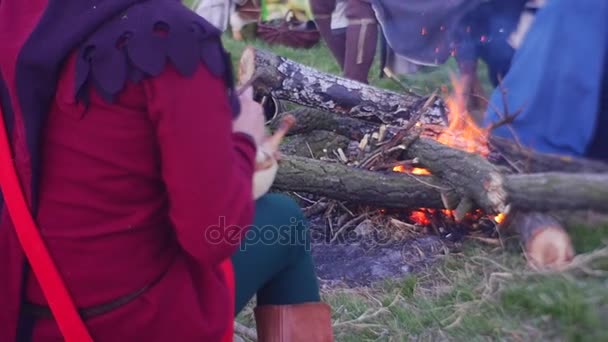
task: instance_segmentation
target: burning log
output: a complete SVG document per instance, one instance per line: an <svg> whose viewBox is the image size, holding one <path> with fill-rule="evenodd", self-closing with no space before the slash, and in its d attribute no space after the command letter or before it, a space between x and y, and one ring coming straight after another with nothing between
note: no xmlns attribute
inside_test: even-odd
<svg viewBox="0 0 608 342"><path fill-rule="evenodd" d="M571 260L574 255L572 243L568 234L560 223L547 214L540 211L594 209L600 211L608 211L608 174L594 174L537 173L504 176L504 188L506 192L506 202L515 209L508 217L508 222L503 224L516 232L520 237L530 264L537 267L561 267ZM280 163L280 167L274 186L279 190L308 192L350 202L384 208L418 209L422 208L445 209L446 203L466 203L458 198L458 193L434 176L415 175L407 173L381 173L354 168L338 163L330 163L307 158L286 156Z"/></svg>
<svg viewBox="0 0 608 342"><path fill-rule="evenodd" d="M421 165L430 170L432 174L437 176L449 184L466 198L470 198L486 212L495 214L508 212L507 193L504 185L505 181L498 168L491 164L482 156L451 148L429 138L420 138L410 144L405 152L409 158L418 158Z"/></svg>
<svg viewBox="0 0 608 342"><path fill-rule="evenodd" d="M572 157L565 158L561 156L539 153L527 148L519 146L510 140L494 136L488 136L488 142L490 153L490 161L495 164L503 166L516 167L519 171L532 172L543 172L602 173L608 173L608 164L598 161ZM357 141L361 140L366 134L371 134L380 130L381 125L379 124L345 116L337 115L321 110L309 108L299 108L289 113L296 117L297 122L290 134L301 134L317 130L331 131ZM423 130L421 136L435 139L446 132L446 127L428 124L422 126ZM385 137L392 138L399 130L398 126L385 125ZM463 141L454 145L466 145ZM452 139L457 140L458 136L454 135Z"/></svg>
<svg viewBox="0 0 608 342"><path fill-rule="evenodd" d="M407 173L367 171L338 163L332 163L303 157L285 156L279 161L280 165L274 185L276 190L305 192L358 204L368 205L384 208L398 208L407 209L426 208L445 209L442 194L447 194L457 204L460 196L446 183L434 176L428 175L415 175ZM608 174L535 173L537 174L517 174L504 176L504 188L507 194L506 201L513 209L543 212L557 210L596 210L608 213Z"/></svg>
<svg viewBox="0 0 608 342"><path fill-rule="evenodd" d="M243 53L240 62L239 81L244 84L251 82L257 94L270 95L280 100L285 100L308 107L313 107L352 117L371 121L405 125L424 106L428 99L414 94L400 94L322 72L264 50L248 47ZM446 123L442 105L426 107L420 121L424 123L441 124Z"/></svg>
<svg viewBox="0 0 608 342"><path fill-rule="evenodd" d="M586 173L608 173L608 163L589 159L540 153L526 147L519 145L511 140L496 136L490 135L487 138L490 154L489 158L493 163L501 165L507 165L518 172L525 172L529 173L538 172L549 172ZM451 134L446 131L446 127L433 125L424 125L424 131L423 136L435 138L441 135ZM456 143L456 145L461 145L465 143ZM453 139L459 139L455 135Z"/></svg>
<svg viewBox="0 0 608 342"><path fill-rule="evenodd" d="M292 112L297 121L290 134L298 134L290 146L297 148L305 145L300 139L305 132L325 152L321 131L331 131L330 137L343 136L359 142L357 158L367 155L365 149L376 148L362 160L349 160L342 150L347 141L342 141L337 157L344 162L351 162L358 167L306 158L287 156L282 160L274 185L275 189L305 192L345 201L385 208L425 209L436 214L447 211L458 221L478 208L487 214L499 214L493 218L500 223L506 214L510 225L520 236L530 262L538 266L558 266L568 262L574 254L571 242L564 228L544 212L556 210L589 210L608 211L608 164L588 160L539 154L505 139L491 136L489 129L479 129L470 120L463 101L461 87L455 84L456 98L447 98L450 116L448 128L443 103L413 94L402 95L323 73L265 51L248 48L241 57L240 82L252 84L257 93L309 107ZM384 163L379 169L409 169L408 173L374 172L367 170L378 166L378 161ZM301 148L297 155L308 155Z"/></svg>

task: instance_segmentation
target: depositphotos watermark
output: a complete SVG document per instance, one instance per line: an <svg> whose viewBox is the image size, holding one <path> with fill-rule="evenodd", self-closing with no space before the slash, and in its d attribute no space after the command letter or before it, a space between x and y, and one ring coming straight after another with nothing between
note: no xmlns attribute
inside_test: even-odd
<svg viewBox="0 0 608 342"><path fill-rule="evenodd" d="M347 244L358 243L362 241L362 235L366 236L365 243L369 248L375 248L394 244L393 233L388 229L375 229L370 232L363 233L353 229L342 232L338 232L339 236L327 236L329 232L323 232L318 229L308 230L306 222L300 219L290 218L290 224L284 225L251 225L244 228L241 226L227 224L225 217L220 217L218 224L209 227L204 233L204 237L207 243L214 244L219 244L240 245L241 252L251 246L258 245L268 245L299 246L304 247L307 251L311 251L311 240L317 244L321 243L334 244Z"/></svg>
<svg viewBox="0 0 608 342"><path fill-rule="evenodd" d="M290 224L284 225L274 225L270 224L259 226L254 224L245 227L236 225L227 225L225 217L220 217L218 224L209 227L204 233L205 242L212 244L221 244L240 245L240 251L246 250L248 246L259 245L259 244L266 245L301 246L310 251L310 238L306 223L302 219L290 218Z"/></svg>

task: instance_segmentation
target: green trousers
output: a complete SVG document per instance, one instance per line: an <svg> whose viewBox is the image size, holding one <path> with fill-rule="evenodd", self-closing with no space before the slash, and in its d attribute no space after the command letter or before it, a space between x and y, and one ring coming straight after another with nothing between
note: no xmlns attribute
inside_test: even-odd
<svg viewBox="0 0 608 342"><path fill-rule="evenodd" d="M310 238L308 228L308 224L296 202L287 196L276 194L268 194L257 200L254 224L248 231L238 250L232 258L236 281L236 314L240 312L256 294L257 305L285 305L320 301L319 288L310 251Z"/></svg>

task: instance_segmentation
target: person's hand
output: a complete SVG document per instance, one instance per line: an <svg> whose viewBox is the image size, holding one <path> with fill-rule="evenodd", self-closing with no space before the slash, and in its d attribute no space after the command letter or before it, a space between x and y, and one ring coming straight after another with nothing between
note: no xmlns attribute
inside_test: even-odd
<svg viewBox="0 0 608 342"><path fill-rule="evenodd" d="M253 100L253 89L249 86L240 96L241 112L240 114L233 123L233 132L241 132L250 135L259 147L262 144L266 138L265 123L265 118L263 109L261 105Z"/></svg>
<svg viewBox="0 0 608 342"><path fill-rule="evenodd" d="M296 120L293 115L285 115L281 120L278 127L273 135L267 137L259 147L258 156L256 166L256 170L263 170L271 167L280 157L279 146L282 140L294 124Z"/></svg>

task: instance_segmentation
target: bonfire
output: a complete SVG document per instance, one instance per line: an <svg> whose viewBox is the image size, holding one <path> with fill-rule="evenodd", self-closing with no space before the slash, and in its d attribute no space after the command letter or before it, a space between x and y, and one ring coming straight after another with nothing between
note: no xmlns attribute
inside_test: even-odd
<svg viewBox="0 0 608 342"><path fill-rule="evenodd" d="M420 96L405 88L399 93L380 89L321 72L263 50L248 47L242 56L239 73L240 82L252 84L258 96L292 103L302 107L289 112L297 120L283 149L284 155L273 188L291 192L311 205L306 209L311 215L323 213L343 211L328 220L327 241L338 242L343 234L350 232L361 234L366 231L361 223L376 220L373 232L393 230L415 234L438 234L445 238L473 237L501 245L501 237L512 234L518 237L532 266L559 268L568 264L574 256L570 237L560 222L550 214L555 210L608 210L608 165L595 161L540 154L521 146L516 142L495 137L491 133L496 126L508 124L516 116L505 108L504 120L489 127L479 127L467 112L464 91L461 83L453 77L451 91L443 94L437 91L429 96ZM273 123L278 125L284 114L278 113Z"/></svg>

